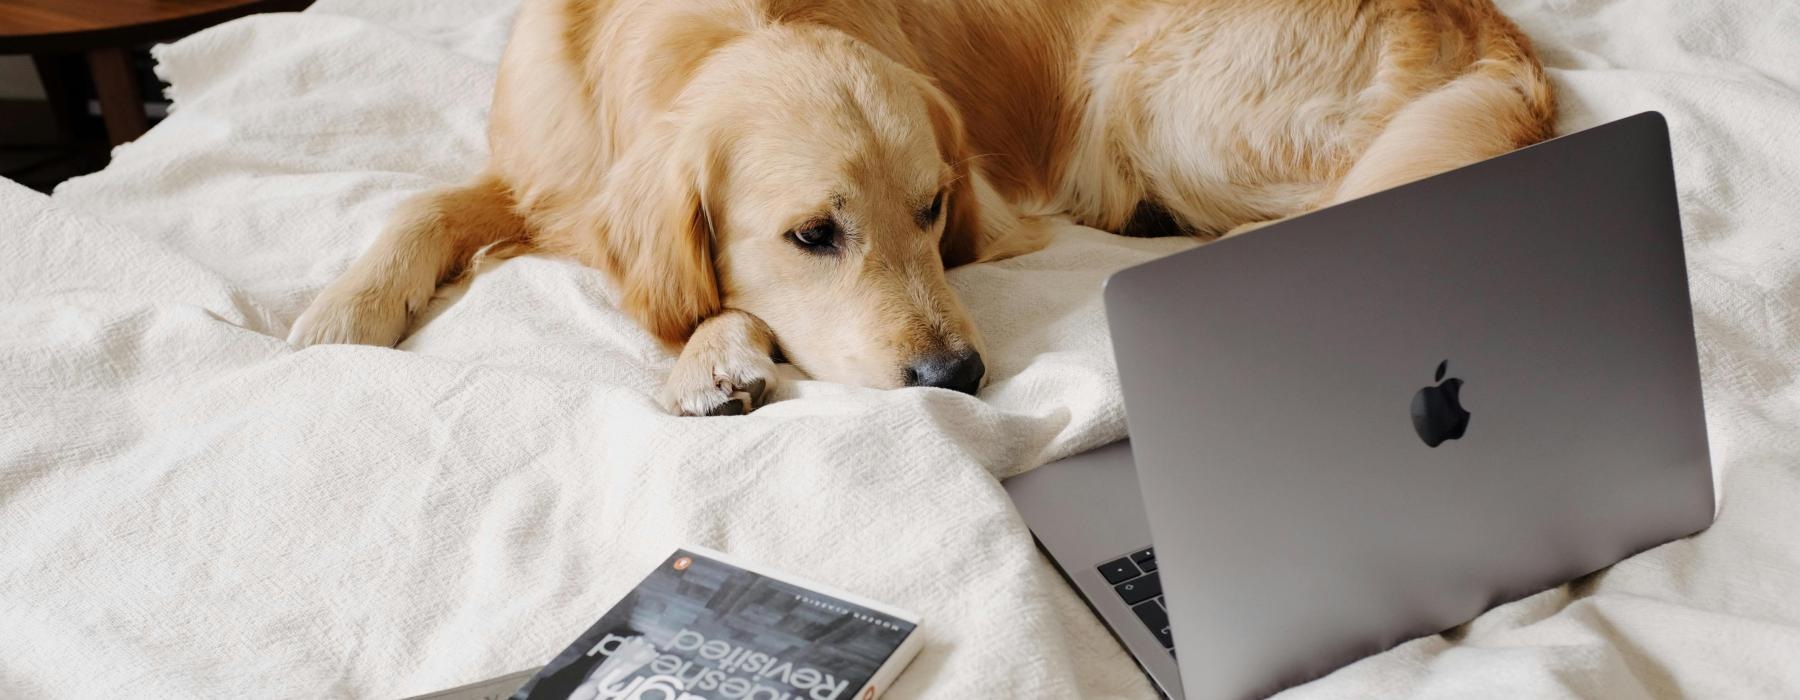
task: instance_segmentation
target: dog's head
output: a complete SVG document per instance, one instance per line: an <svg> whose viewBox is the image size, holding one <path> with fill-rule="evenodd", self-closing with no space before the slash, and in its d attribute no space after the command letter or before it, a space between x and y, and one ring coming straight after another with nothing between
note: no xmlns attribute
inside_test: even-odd
<svg viewBox="0 0 1800 700"><path fill-rule="evenodd" d="M625 293L626 307L663 340L679 344L707 316L727 307L750 312L768 324L787 359L816 378L882 388L937 386L973 393L985 379L981 339L945 278L946 266L971 261L983 239L982 197L958 114L944 94L923 76L841 33L788 26L726 40L699 60L663 120L649 126L612 172L615 214L607 248Z"/></svg>

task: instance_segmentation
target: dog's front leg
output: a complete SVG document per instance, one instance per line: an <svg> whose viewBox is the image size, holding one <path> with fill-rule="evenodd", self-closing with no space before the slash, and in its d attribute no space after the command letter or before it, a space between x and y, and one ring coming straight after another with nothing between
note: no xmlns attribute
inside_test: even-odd
<svg viewBox="0 0 1800 700"><path fill-rule="evenodd" d="M659 398L663 406L672 412L685 416L741 415L759 407L778 382L773 358L774 340L772 332L760 319L743 311L727 309L699 324L685 345Z"/></svg>

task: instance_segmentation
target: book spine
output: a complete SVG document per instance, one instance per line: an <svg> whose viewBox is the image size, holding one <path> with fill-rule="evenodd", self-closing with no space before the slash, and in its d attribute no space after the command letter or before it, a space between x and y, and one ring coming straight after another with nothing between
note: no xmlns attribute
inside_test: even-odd
<svg viewBox="0 0 1800 700"><path fill-rule="evenodd" d="M914 658L922 646L922 636L919 629L915 628L899 646L893 651L865 685L853 696L855 700L872 700L881 696L898 676Z"/></svg>

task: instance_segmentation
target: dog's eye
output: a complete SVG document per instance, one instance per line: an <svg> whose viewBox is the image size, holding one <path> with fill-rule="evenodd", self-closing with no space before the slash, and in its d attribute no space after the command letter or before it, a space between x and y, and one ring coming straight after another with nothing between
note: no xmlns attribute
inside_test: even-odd
<svg viewBox="0 0 1800 700"><path fill-rule="evenodd" d="M787 236L790 241L808 252L819 253L830 252L837 247L838 232L835 223L828 219L808 223L788 231Z"/></svg>
<svg viewBox="0 0 1800 700"><path fill-rule="evenodd" d="M925 209L918 211L919 224L923 227L928 227L937 221L941 215L945 194L941 189Z"/></svg>

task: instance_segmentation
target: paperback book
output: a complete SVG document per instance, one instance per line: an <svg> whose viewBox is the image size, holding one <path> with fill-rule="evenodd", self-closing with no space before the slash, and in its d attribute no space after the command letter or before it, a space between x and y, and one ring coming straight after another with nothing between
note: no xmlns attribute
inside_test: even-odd
<svg viewBox="0 0 1800 700"><path fill-rule="evenodd" d="M693 547L677 550L576 640L520 685L521 673L426 696L436 700L774 700L872 700L888 687L919 649L918 616L885 605L738 562L718 552Z"/></svg>

